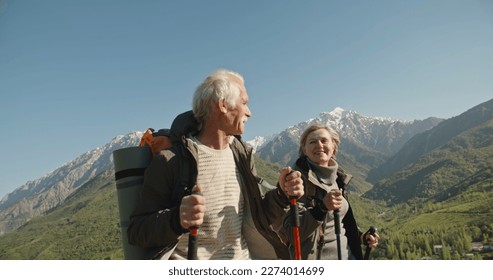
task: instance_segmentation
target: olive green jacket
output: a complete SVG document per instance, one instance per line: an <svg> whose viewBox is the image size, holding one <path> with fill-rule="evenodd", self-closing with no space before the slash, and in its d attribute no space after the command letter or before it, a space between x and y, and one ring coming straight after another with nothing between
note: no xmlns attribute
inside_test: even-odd
<svg viewBox="0 0 493 280"><path fill-rule="evenodd" d="M173 149L169 149L160 152L152 161L146 169L143 186L141 192L140 202L130 217L130 223L127 231L129 244L149 249L148 258L160 258L164 254L172 250L178 241L187 231L181 228L179 217L179 201L173 201L172 197L177 180L176 176L180 175L180 166L178 158ZM277 221L281 218L266 210L264 206L271 205L263 195L257 182L256 172L251 148L236 136L230 145L233 152L235 163L241 175L245 187L243 196L248 204L256 230L271 244L272 248L264 248L265 252L252 252L255 256L270 251L274 251L278 259L289 259L288 249L271 226L271 220ZM192 176L196 179L197 152L190 138L183 138L183 143L191 155Z"/></svg>
<svg viewBox="0 0 493 280"><path fill-rule="evenodd" d="M305 194L302 198L298 199L300 223L299 227L302 259L309 260L317 259L318 243L323 232L322 227L327 211L322 205L322 200L326 192L320 184L313 170L312 170L305 157L301 157L296 162L294 169L301 172L304 186ZM287 241L290 251L292 257L294 254L292 229L293 221L290 209L290 203L286 196L277 189L269 191L266 195L272 204L269 208L271 212L278 212L271 216L283 218L273 223L280 236ZM348 210L342 221L350 249L353 256L357 259L363 259L363 255L361 247L361 234L356 222L350 205ZM337 185L343 192L343 196L349 201L345 188L352 176L343 172L340 168L337 173Z"/></svg>

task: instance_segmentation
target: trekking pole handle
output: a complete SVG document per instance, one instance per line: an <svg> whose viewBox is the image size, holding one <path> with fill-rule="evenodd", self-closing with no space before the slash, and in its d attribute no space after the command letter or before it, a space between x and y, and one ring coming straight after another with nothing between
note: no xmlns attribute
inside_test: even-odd
<svg viewBox="0 0 493 280"><path fill-rule="evenodd" d="M339 209L337 209L333 211L334 220L335 234L339 234L341 233L340 220L340 216Z"/></svg>
<svg viewBox="0 0 493 280"><path fill-rule="evenodd" d="M198 227L194 226L189 228L188 250L187 255L187 259L190 260L196 260L198 259L197 252L197 245ZM200 192L192 193L192 188L186 188L185 192L189 195L194 194L202 195Z"/></svg>
<svg viewBox="0 0 493 280"><path fill-rule="evenodd" d="M364 259L367 260L369 259L370 253L372 248L369 245L367 240L365 238L366 249ZM376 233L377 229L375 226L371 226L370 228L365 235L366 237L366 234L374 235Z"/></svg>
<svg viewBox="0 0 493 280"><path fill-rule="evenodd" d="M190 260L196 260L198 259L197 254L197 242L198 228L196 227L191 227L189 230L188 250L187 259Z"/></svg>

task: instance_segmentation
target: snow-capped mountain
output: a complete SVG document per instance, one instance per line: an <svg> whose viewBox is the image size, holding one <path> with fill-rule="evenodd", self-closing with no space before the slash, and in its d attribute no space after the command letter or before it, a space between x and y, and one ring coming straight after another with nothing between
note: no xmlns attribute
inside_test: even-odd
<svg viewBox="0 0 493 280"><path fill-rule="evenodd" d="M139 141L142 136L142 132L133 132L123 136L117 136L104 146L99 147L87 152L40 178L36 180L30 181L5 196L0 202L0 236L20 226L33 217L37 216L55 207L65 200L65 198L96 175L113 167L112 152L121 148L138 145Z"/></svg>
<svg viewBox="0 0 493 280"><path fill-rule="evenodd" d="M278 134L269 141L265 142L257 151L261 158L277 163L284 164L292 164L297 155L300 137L303 131L309 126L313 124L321 124L329 126L335 129L339 134L341 138L341 143L340 150L344 153L358 160L362 160L370 155L385 158L389 157L400 149L410 138L416 134L427 130L438 124L442 119L430 118L424 120L406 121L388 118L376 117L369 117L337 107L332 111L322 113L315 117L306 121L290 127Z"/></svg>
<svg viewBox="0 0 493 280"><path fill-rule="evenodd" d="M254 137L254 139L246 141L250 146L252 146L254 152L255 152L260 149L275 136L273 135L267 137L263 136L258 136Z"/></svg>

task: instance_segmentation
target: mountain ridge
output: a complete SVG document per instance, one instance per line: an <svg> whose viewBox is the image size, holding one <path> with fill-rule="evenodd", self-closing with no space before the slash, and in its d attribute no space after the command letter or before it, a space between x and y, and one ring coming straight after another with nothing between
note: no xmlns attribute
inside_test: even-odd
<svg viewBox="0 0 493 280"><path fill-rule="evenodd" d="M73 160L64 164L53 171L38 179L30 181L6 195L0 201L0 236L20 226L32 218L40 215L53 208L63 202L68 195L103 171L112 168L112 151L128 146L137 145L143 133L137 131L124 135L119 135L115 137L109 142L102 146L98 147L79 156Z"/></svg>
<svg viewBox="0 0 493 280"><path fill-rule="evenodd" d="M492 118L493 118L493 99L482 103L470 109L459 115L440 123L433 129L426 132L421 135L417 134L397 153L390 158L386 163L371 171L368 176L370 181L375 182L384 177L388 176L409 164L416 161L420 157L438 147L445 144L455 135L459 134L470 128L478 125Z"/></svg>
<svg viewBox="0 0 493 280"><path fill-rule="evenodd" d="M493 99L476 106L455 117L446 120L429 130L415 136L406 143L403 148L385 163L369 172L369 178L375 182L373 188L363 195L368 198L381 200L392 205L413 199L418 200L425 200L430 197L446 193L455 188L457 184L466 184L468 178L485 169L493 166L493 137Z"/></svg>

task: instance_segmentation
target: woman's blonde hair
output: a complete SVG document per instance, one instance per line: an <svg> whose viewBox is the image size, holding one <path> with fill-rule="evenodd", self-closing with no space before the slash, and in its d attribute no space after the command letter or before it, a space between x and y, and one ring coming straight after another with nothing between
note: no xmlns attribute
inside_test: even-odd
<svg viewBox="0 0 493 280"><path fill-rule="evenodd" d="M328 126L319 124L314 124L316 125L311 125L306 129L305 130L301 136L300 140L299 155L300 157L305 155L303 148L306 143L309 134L317 130L321 129L325 129L329 134L334 144L334 151L332 157L334 160L336 157L336 155L338 151L338 146L340 143L340 138L338 133L332 128Z"/></svg>

